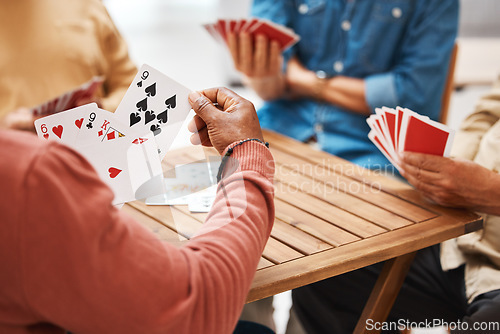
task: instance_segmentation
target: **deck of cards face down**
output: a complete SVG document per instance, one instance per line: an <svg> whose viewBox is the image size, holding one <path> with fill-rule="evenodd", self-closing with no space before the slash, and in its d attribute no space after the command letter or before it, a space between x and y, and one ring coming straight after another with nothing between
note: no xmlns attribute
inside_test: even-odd
<svg viewBox="0 0 500 334"><path fill-rule="evenodd" d="M112 204L119 204L164 193L163 171L161 165L162 160L191 109L188 99L189 90L150 66L143 65L125 95L115 113L100 109L93 103L41 118L35 121L35 129L40 138L62 142L82 154L91 164L104 182L110 186L115 196Z"/></svg>
<svg viewBox="0 0 500 334"><path fill-rule="evenodd" d="M203 26L213 38L227 46L227 37L230 33L237 34L244 32L248 33L252 36L256 36L260 34L265 35L270 40L276 40L280 45L282 51L290 47L299 41L300 37L291 29L267 20L255 18L251 18L247 19L240 19L236 20L230 19L219 19L216 23L206 24Z"/></svg>
<svg viewBox="0 0 500 334"><path fill-rule="evenodd" d="M395 109L384 107L375 109L376 113L372 115L366 120L371 129L368 135L369 138L394 166L399 169L399 154L407 151L421 153L443 156L449 156L454 136L454 131L445 125L432 120L409 109L398 107Z"/></svg>
<svg viewBox="0 0 500 334"><path fill-rule="evenodd" d="M34 117L41 117L53 114L76 107L77 102L85 98L92 98L97 90L103 85L104 78L100 76L96 76L87 82L78 87L50 100L43 103L29 110Z"/></svg>

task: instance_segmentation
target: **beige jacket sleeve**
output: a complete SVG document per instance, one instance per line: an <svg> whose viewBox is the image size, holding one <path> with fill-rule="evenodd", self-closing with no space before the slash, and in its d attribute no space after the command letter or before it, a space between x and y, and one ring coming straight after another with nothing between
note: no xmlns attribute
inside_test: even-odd
<svg viewBox="0 0 500 334"><path fill-rule="evenodd" d="M492 128L494 124L498 122L500 118L500 76L489 93L480 99L476 106L475 111L466 118L462 124L460 130L457 132L452 152L452 156L473 160L478 152L481 140L486 133Z"/></svg>

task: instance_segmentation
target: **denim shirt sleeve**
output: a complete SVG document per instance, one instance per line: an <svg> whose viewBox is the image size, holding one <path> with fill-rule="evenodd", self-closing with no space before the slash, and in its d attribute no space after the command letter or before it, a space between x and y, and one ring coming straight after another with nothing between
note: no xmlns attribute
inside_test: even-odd
<svg viewBox="0 0 500 334"><path fill-rule="evenodd" d="M456 38L458 23L458 0L441 0L437 1L417 1L415 11L409 24L398 59L390 72L374 74L365 78L365 88L366 100L371 109L382 106L395 106L399 105L410 108L420 113L425 114L434 119L438 118L440 112L441 98L448 70L450 55Z"/></svg>
<svg viewBox="0 0 500 334"><path fill-rule="evenodd" d="M253 0L251 11L251 16L269 20L282 25L286 26L293 29L292 25L295 5L293 0ZM284 51L283 55L284 59L284 65L285 67L289 60L295 52L293 45L292 47Z"/></svg>

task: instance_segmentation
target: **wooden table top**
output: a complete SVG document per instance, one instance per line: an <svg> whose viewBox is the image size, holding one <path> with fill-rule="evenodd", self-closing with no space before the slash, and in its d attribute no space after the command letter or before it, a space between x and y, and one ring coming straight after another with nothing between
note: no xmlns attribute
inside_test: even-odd
<svg viewBox="0 0 500 334"><path fill-rule="evenodd" d="M465 211L445 208L428 203L410 186L398 180L386 177L377 172L367 170L324 152L316 150L307 145L275 133L266 130L263 135L269 143L276 162L275 189L276 218L271 235L262 255L247 301L253 301L421 249L481 228L483 223L479 215ZM158 235L159 239L180 245L199 229L207 214L203 213L190 213L187 206L148 206L137 200L126 205L123 209ZM197 146L169 152L164 161L164 167L172 169L173 165L205 160L209 156L217 156L217 151Z"/></svg>

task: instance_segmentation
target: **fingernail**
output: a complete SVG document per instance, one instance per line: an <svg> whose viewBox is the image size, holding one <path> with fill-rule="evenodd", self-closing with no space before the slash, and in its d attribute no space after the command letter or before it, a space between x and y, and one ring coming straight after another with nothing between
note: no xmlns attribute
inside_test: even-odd
<svg viewBox="0 0 500 334"><path fill-rule="evenodd" d="M194 91L190 93L188 97L190 103L192 104L198 99L202 96L201 95L199 92L195 91Z"/></svg>

